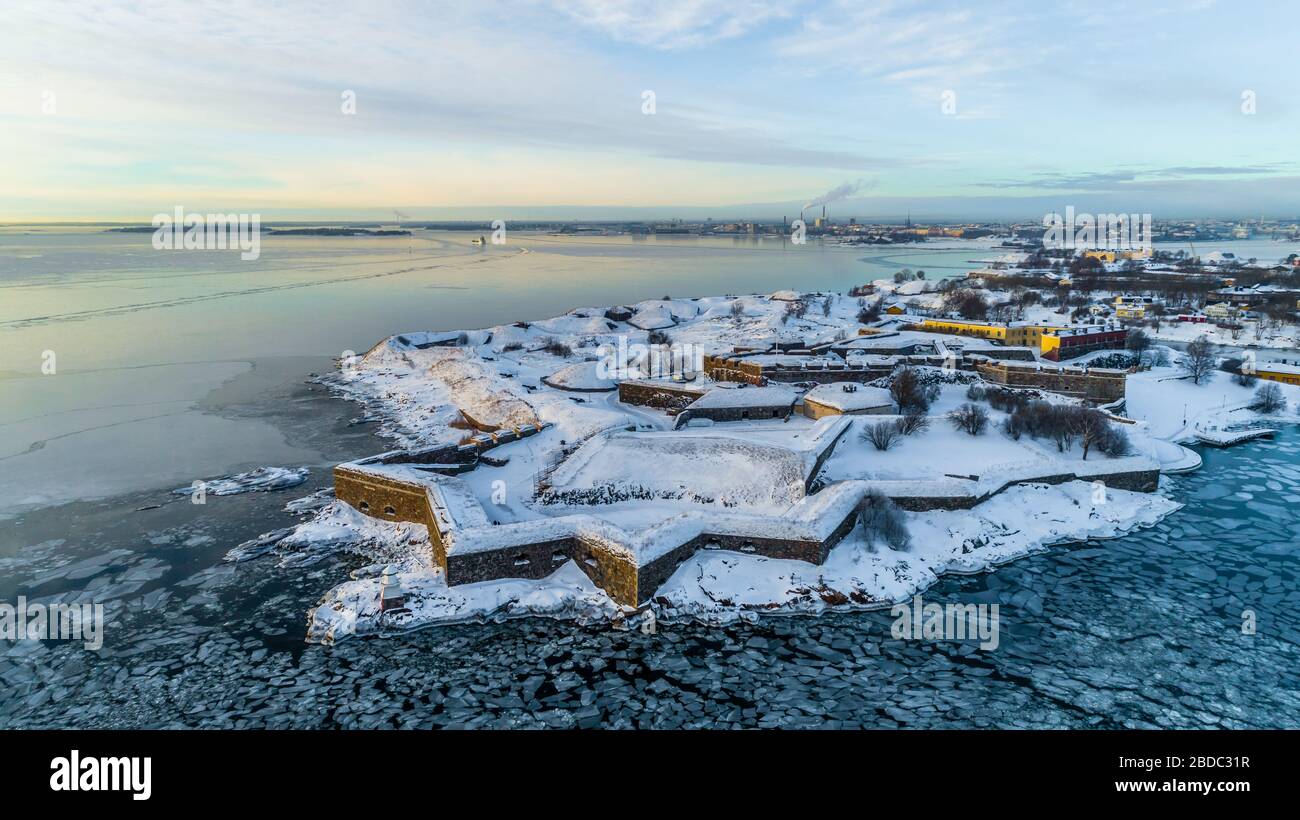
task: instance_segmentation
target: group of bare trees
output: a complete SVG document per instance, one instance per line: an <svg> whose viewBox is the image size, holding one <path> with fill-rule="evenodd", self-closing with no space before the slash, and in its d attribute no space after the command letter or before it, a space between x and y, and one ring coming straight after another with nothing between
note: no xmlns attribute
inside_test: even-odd
<svg viewBox="0 0 1300 820"><path fill-rule="evenodd" d="M1130 454L1131 446L1127 434L1111 422L1106 414L1096 409L1075 405L1055 404L1040 400L1031 400L1014 406L1002 426L1003 433L1018 441L1023 435L1054 441L1060 453L1071 449L1076 441L1081 445L1083 460L1094 450L1110 457L1120 457Z"/></svg>
<svg viewBox="0 0 1300 820"><path fill-rule="evenodd" d="M864 423L860 435L863 440L869 443L877 450L887 451L903 437L919 434L930 428L930 421L924 410L913 409L896 418Z"/></svg>
<svg viewBox="0 0 1300 820"><path fill-rule="evenodd" d="M937 384L926 384L920 377L917 370L906 365L897 369L891 377L889 391L898 407L899 414L897 418L864 423L861 430L860 437L878 450L887 451L903 437L922 433L930 427L927 411L940 392Z"/></svg>
<svg viewBox="0 0 1300 820"><path fill-rule="evenodd" d="M941 309L944 314L950 314L954 313L966 319L975 320L985 320L988 316L990 305L984 294L974 288L964 287L955 287L946 291L942 296Z"/></svg>
<svg viewBox="0 0 1300 820"><path fill-rule="evenodd" d="M870 324L879 320L881 316L883 307L883 299L879 298L869 300L865 297L859 297L858 301L859 307L859 311L857 315L857 322L864 324Z"/></svg>

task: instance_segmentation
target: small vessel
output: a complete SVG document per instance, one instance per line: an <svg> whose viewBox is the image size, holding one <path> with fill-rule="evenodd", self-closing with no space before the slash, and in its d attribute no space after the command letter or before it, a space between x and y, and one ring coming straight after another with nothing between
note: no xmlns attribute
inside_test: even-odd
<svg viewBox="0 0 1300 820"><path fill-rule="evenodd" d="M479 237L472 240L472 244L476 246L481 246L485 245L485 238L482 236Z"/></svg>

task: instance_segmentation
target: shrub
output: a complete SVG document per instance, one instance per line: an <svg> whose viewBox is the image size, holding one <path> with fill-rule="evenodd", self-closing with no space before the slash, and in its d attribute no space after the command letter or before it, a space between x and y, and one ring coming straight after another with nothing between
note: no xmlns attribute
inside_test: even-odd
<svg viewBox="0 0 1300 820"><path fill-rule="evenodd" d="M570 346L553 338L546 338L543 342L541 350L552 355L566 358L573 355L573 351Z"/></svg>
<svg viewBox="0 0 1300 820"><path fill-rule="evenodd" d="M732 318L737 319L743 318L744 314L744 303L739 299L735 299L730 304L729 310Z"/></svg>
<svg viewBox="0 0 1300 820"><path fill-rule="evenodd" d="M1024 428L1023 421L1018 414L1013 414L1004 419L1000 427L1001 431L1006 435L1012 439L1018 441L1025 432Z"/></svg>
<svg viewBox="0 0 1300 820"><path fill-rule="evenodd" d="M1141 364L1148 367L1161 367L1168 366L1170 362L1169 352L1167 347L1153 347L1141 353L1140 360Z"/></svg>
<svg viewBox="0 0 1300 820"><path fill-rule="evenodd" d="M1272 414L1285 409L1287 404L1279 384L1270 382L1262 385L1257 389L1251 408L1259 413Z"/></svg>
<svg viewBox="0 0 1300 820"><path fill-rule="evenodd" d="M513 352L523 350L523 344L518 342L510 342L502 347L502 352Z"/></svg>
<svg viewBox="0 0 1300 820"><path fill-rule="evenodd" d="M960 406L948 416L955 429L965 432L973 436L978 436L985 432L989 422L988 412L978 405L967 403Z"/></svg>
<svg viewBox="0 0 1300 820"><path fill-rule="evenodd" d="M1108 424L1105 429L1106 431L1096 443L1096 449L1104 455L1114 458L1128 456L1132 451L1131 444L1127 433L1114 424Z"/></svg>
<svg viewBox="0 0 1300 820"><path fill-rule="evenodd" d="M971 401L982 401L986 399L988 394L987 389L982 385L977 383L969 386L966 394L966 398Z"/></svg>
<svg viewBox="0 0 1300 820"><path fill-rule="evenodd" d="M880 319L882 310L882 300L878 299L868 303L860 299L859 301L863 303L857 315L857 322L864 324L874 323Z"/></svg>
<svg viewBox="0 0 1300 820"><path fill-rule="evenodd" d="M1031 398L1021 391L1002 387L991 387L986 389L985 397L991 407L1009 413L1021 408L1030 402Z"/></svg>
<svg viewBox="0 0 1300 820"><path fill-rule="evenodd" d="M905 436L909 436L921 433L929 429L930 424L930 420L924 411L914 410L910 410L901 417L897 422L900 433Z"/></svg>
<svg viewBox="0 0 1300 820"><path fill-rule="evenodd" d="M860 435L863 440L873 445L877 451L888 451L903 434L898 421L890 420L864 424Z"/></svg>
<svg viewBox="0 0 1300 820"><path fill-rule="evenodd" d="M863 498L858 510L858 522L869 541L882 541L895 550L907 550L910 545L910 538L904 513L889 499L878 491L872 491Z"/></svg>
<svg viewBox="0 0 1300 820"><path fill-rule="evenodd" d="M671 344L671 338L667 333L660 330L652 330L648 332L647 340L650 345L667 345Z"/></svg>

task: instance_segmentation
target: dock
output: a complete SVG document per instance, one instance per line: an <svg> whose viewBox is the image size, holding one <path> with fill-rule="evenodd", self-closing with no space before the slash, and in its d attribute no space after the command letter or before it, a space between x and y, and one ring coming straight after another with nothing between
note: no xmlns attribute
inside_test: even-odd
<svg viewBox="0 0 1300 820"><path fill-rule="evenodd" d="M1226 431L1216 430L1196 432L1195 436L1198 441L1204 444L1221 448L1229 447L1247 441L1264 438L1272 438L1277 431L1271 428L1250 428L1234 431Z"/></svg>

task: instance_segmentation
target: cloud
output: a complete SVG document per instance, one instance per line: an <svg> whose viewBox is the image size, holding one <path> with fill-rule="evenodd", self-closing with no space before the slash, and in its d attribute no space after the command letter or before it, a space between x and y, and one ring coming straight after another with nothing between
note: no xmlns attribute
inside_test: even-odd
<svg viewBox="0 0 1300 820"><path fill-rule="evenodd" d="M972 187L1056 190L1099 191L1118 191L1162 180L1179 180L1193 178L1269 176L1282 174L1291 165L1287 163L1266 163L1238 166L1173 166L1132 170L1118 170L1070 174L1058 173L1035 174L1022 179L976 183Z"/></svg>
<svg viewBox="0 0 1300 820"><path fill-rule="evenodd" d="M837 0L824 10L804 17L800 29L776 40L776 54L814 74L849 72L857 76L910 86L935 93L973 80L1015 71L1041 49L1014 34L1023 23L1022 15L1001 9L995 13L950 3L920 4L891 0L869 3Z"/></svg>
<svg viewBox="0 0 1300 820"><path fill-rule="evenodd" d="M798 1L772 2L765 0L659 0L653 3L642 0L570 0L553 4L554 8L579 24L617 40L660 49L684 49L737 38L774 20L790 17Z"/></svg>

